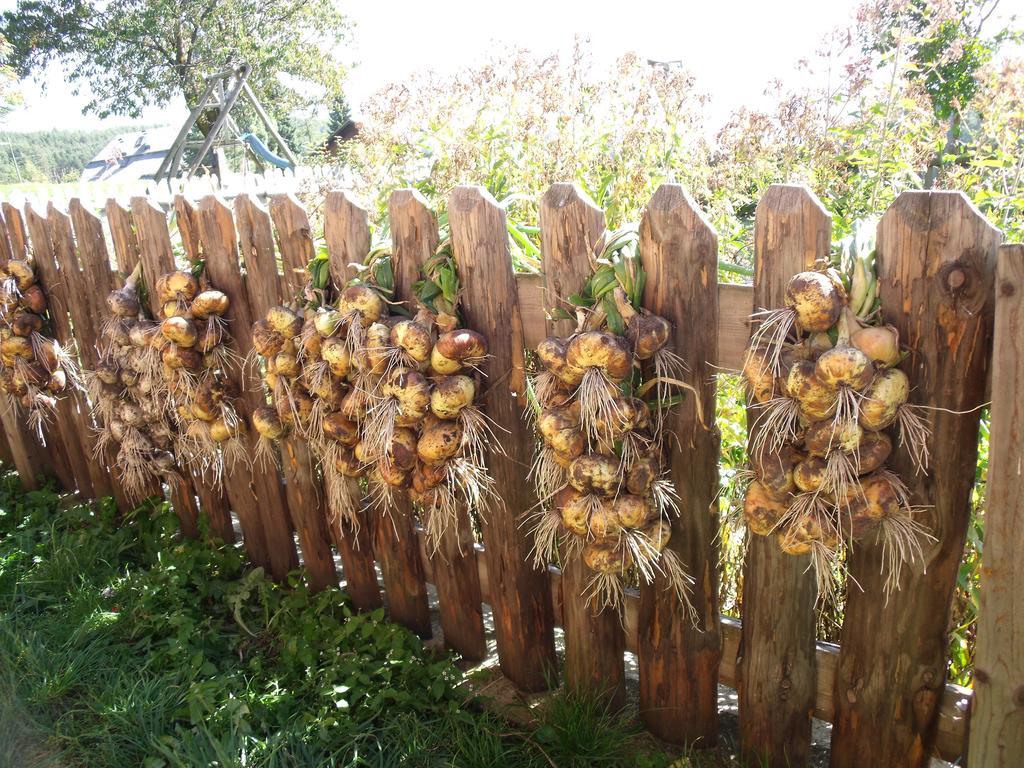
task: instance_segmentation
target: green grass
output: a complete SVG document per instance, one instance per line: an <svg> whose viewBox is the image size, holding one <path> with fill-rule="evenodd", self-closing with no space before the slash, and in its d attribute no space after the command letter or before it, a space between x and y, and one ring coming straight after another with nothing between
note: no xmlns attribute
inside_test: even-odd
<svg viewBox="0 0 1024 768"><path fill-rule="evenodd" d="M277 586L246 565L238 549L181 540L166 505L140 509L118 522L109 503L69 506L48 490L22 494L13 473L0 476L0 723L0 766L145 766L456 766L667 766L672 759L641 738L636 724L585 699L555 694L539 710L537 728L527 731L487 712L463 692L464 677L449 657L429 653L413 634L384 620L381 612L358 616L338 589L310 596L296 574L288 587Z"/></svg>

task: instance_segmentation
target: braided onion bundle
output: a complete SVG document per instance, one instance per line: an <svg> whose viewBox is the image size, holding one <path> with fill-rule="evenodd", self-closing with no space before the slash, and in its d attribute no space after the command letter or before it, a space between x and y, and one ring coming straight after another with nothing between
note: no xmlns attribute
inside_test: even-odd
<svg viewBox="0 0 1024 768"><path fill-rule="evenodd" d="M613 252L590 278L577 305L577 328L570 337L547 337L535 350L538 368L530 380L540 444L530 474L541 502L531 518L535 565L581 558L591 574L585 593L588 604L622 611L625 586L651 583L660 574L691 615L690 588L692 581L677 553L667 548L672 532L671 520L679 514L677 493L665 470L665 417L674 400L669 388L688 385L678 379L684 363L668 346L670 322L639 307L644 278L636 257Z"/></svg>
<svg viewBox="0 0 1024 768"><path fill-rule="evenodd" d="M495 496L494 484L485 464L488 451L502 449L487 418L477 404L483 376L478 368L488 355L486 339L479 332L459 326L458 310L459 277L446 240L421 270L422 279L412 286L418 308L413 317L382 317L365 328L361 344L355 347L356 386L366 394L365 415L359 422L360 430L354 457L367 466L371 504L384 511L393 504L395 494L406 490L422 520L430 547L438 547L443 536L456 526L461 509L471 515L484 514Z"/></svg>
<svg viewBox="0 0 1024 768"><path fill-rule="evenodd" d="M229 375L229 368L237 364L237 354L231 348L231 338L224 315L231 304L227 296L190 272L178 270L161 276L155 286L161 309L161 317L153 344L159 352L160 396L164 397L175 419L177 439L176 454L180 461L189 463L202 472L210 471L217 482L221 481L225 468L248 459L243 439L248 427L234 404L240 393Z"/></svg>
<svg viewBox="0 0 1024 768"><path fill-rule="evenodd" d="M42 437L42 425L55 410L58 398L71 386L82 387L82 381L78 367L71 352L45 334L49 325L46 296L38 282L34 267L29 261L11 259L0 272L0 390L5 396L5 407L25 411L30 426Z"/></svg>
<svg viewBox="0 0 1024 768"><path fill-rule="evenodd" d="M141 268L137 267L122 288L113 290L107 297L107 306L110 313L103 325L97 345L98 361L95 369L86 373L86 384L98 434L92 456L98 460L110 460L111 453L124 490L133 502L139 502L151 481L169 480L177 475L172 420L165 399L153 393L161 388L160 356L154 343L159 337L159 325L145 318L138 292Z"/></svg>
<svg viewBox="0 0 1024 768"><path fill-rule="evenodd" d="M835 270L799 272L788 283L785 308L759 312L752 318L761 321L748 349L743 372L758 429L751 444L750 477L742 508L747 527L754 535L775 536L782 551L795 555L810 554L816 572L820 599L830 599L836 591L844 550L858 541L871 540L882 543L886 595L898 587L902 565L922 557L922 540L933 538L917 518L905 482L885 466L896 441L905 444L918 472L927 471L929 427L909 400L911 387L907 375L896 366L903 358L895 327L868 324L856 313L877 318L874 300L864 302L864 281L855 277L849 292Z"/></svg>

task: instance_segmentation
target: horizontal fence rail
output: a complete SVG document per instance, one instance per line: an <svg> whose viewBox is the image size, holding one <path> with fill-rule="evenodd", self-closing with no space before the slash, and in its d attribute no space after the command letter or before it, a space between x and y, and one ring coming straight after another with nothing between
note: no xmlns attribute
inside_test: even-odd
<svg viewBox="0 0 1024 768"><path fill-rule="evenodd" d="M813 580L805 557L782 554L772 540L756 537L747 545L741 618L721 616L718 604L718 428L714 422L715 374L741 369L753 311L780 305L788 277L830 255L831 216L806 187L775 184L756 208L754 285L718 283L716 235L684 188L666 184L652 197L641 219L639 253L648 278L644 305L672 321L672 345L688 362L687 383L702 400L702 420L688 395L672 417L671 473L683 503L670 544L694 575L695 624L655 585L626 595L624 621L588 610L580 594L586 577L580 566L534 569L522 516L537 502L525 478L535 443L526 421L525 352L549 335L572 331L552 314L587 278L592 247L605 229L604 213L574 184L555 184L539 203L542 274L513 274L504 212L482 187L458 187L447 201L447 232L460 275L465 320L491 342L483 407L501 433L504 452L487 460L503 503L475 527L466 513L437 548L429 548L408 500L355 531L330 509L315 455L296 437L281 443L281 465L227 473L222 485L188 471L165 489L185 536L198 537L201 515L217 538L234 543L236 519L248 558L280 581L301 561L310 589L343 583L357 609L373 610L386 598L391 617L425 638L433 635L427 587L435 586L444 643L469 661L485 658L484 606L491 607L501 669L520 689L539 691L558 681L553 628L564 628L566 685L624 703L624 652L636 653L640 682L639 711L646 727L659 738L700 747L714 744L718 731L717 683L733 686L739 692L742 753L772 767L807 764L812 716L834 723L831 764L924 766L932 754L963 759L970 741L972 765L1003 768L1018 763L1024 714L1024 566L1007 543L1021 528L1020 367L1024 346L1020 247L1002 247L1000 234L959 193L909 192L899 196L880 221L877 255L882 307L911 353L901 366L911 377L921 402L931 407L933 470L916 478L902 449L893 458L937 537L888 602L880 598L877 546L862 543L851 556L851 570L865 592L850 586L840 646L816 641ZM291 299L304 284L303 268L317 250L313 223L293 195L271 195L265 204L242 193L228 202L213 196L158 205L142 196L93 210L75 198L67 206L0 203L0 260L32 258L48 300L56 339L74 348L85 368L94 364L107 293L140 263L149 284L163 272L202 258L213 283L230 297L231 335L241 356L252 348L251 324L271 306ZM38 436L12 411L3 412L0 459L15 466L26 490L46 476L84 499L112 494L123 510L129 504L115 468L92 461L93 422L84 394L62 398L59 418ZM993 422L985 557L978 643L977 692L946 683L947 623L970 510L980 412L990 378ZM419 269L440 242L437 213L412 189L391 194L388 214L398 299L409 300ZM343 191L331 191L321 206L323 241L335 287L345 284L372 245L367 211ZM261 383L252 370L237 370L242 415L266 402Z"/></svg>

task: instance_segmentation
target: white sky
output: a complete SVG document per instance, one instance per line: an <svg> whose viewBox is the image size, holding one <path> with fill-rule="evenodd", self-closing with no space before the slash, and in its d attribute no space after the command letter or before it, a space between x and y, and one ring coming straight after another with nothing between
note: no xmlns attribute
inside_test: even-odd
<svg viewBox="0 0 1024 768"><path fill-rule="evenodd" d="M355 22L353 50L337 52L342 60L355 63L346 87L350 102L356 106L385 83L402 78L422 67L444 72L471 65L499 46L526 47L540 54L568 50L577 36L589 40L598 65L634 50L643 57L658 60L679 60L697 76L697 88L712 95L711 118L716 123L740 104L756 104L772 78L793 79L796 61L813 53L830 30L848 21L858 0L678 0L671 2L584 0L515 0L509 4L476 0L401 0L394 2L341 0L342 7ZM73 95L56 65L44 76L45 92L33 81L23 83L24 105L6 119L6 129L90 128L127 124L127 118L100 119L80 114L87 98ZM143 123L177 123L185 118L184 103L147 111ZM16 0L0 0L0 11L14 8Z"/></svg>

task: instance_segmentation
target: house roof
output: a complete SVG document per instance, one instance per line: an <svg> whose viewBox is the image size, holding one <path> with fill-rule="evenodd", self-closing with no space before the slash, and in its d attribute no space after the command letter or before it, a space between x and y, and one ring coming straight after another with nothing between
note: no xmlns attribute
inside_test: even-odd
<svg viewBox="0 0 1024 768"><path fill-rule="evenodd" d="M121 180L143 179L154 175L167 153L178 131L172 127L162 127L122 134L111 139L84 168L81 178L84 182L114 179Z"/></svg>

